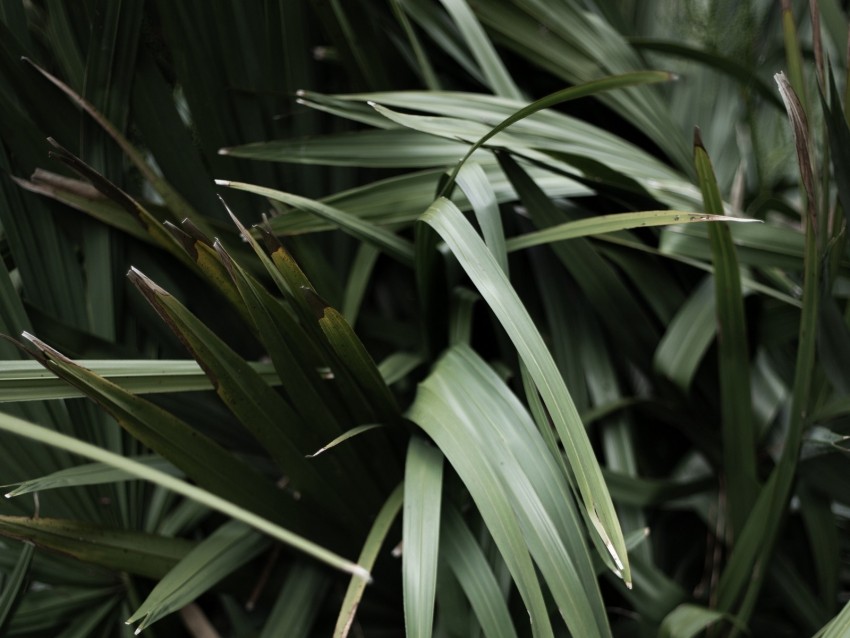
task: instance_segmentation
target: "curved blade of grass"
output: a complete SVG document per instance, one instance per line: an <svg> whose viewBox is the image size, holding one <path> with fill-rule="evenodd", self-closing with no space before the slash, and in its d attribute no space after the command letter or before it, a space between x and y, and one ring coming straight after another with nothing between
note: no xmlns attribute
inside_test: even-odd
<svg viewBox="0 0 850 638"><path fill-rule="evenodd" d="M23 542L13 569L4 579L2 594L0 594L0 631L5 632L10 615L26 590L26 579L35 549L35 544L28 542ZM8 547L5 551L9 551Z"/></svg>
<svg viewBox="0 0 850 638"><path fill-rule="evenodd" d="M395 128L387 130L373 129L311 138L307 140L279 140L255 143L224 149L218 152L231 156L258 160L336 166L349 166L383 168L423 168L449 165L461 154L466 151L466 144L412 130Z"/></svg>
<svg viewBox="0 0 850 638"><path fill-rule="evenodd" d="M356 436L365 432L376 428L383 427L383 424L366 424L351 429L331 441L315 452L307 455L307 458L313 458Z"/></svg>
<svg viewBox="0 0 850 638"><path fill-rule="evenodd" d="M134 394L171 393L212 389L212 384L199 365L193 360L79 360L78 364ZM0 403L81 397L83 393L59 379L36 361L2 361L0 365ZM280 385L280 381L271 364L260 362L249 362L250 367L269 385Z"/></svg>
<svg viewBox="0 0 850 638"><path fill-rule="evenodd" d="M59 488L103 484L132 480L136 477L120 469L100 463L93 463L76 466L55 472L45 476L23 482L13 490L5 494L7 499L25 494ZM183 476L181 472L168 461L158 456L149 455L145 456L127 457L139 463L156 469L173 476Z"/></svg>
<svg viewBox="0 0 850 638"><path fill-rule="evenodd" d="M303 508L297 508L294 502L251 466L237 459L213 440L197 431L165 410L124 390L76 364L34 337L25 333L25 337L38 349L43 365L67 382L72 384L107 410L130 434L182 470L202 487L272 520L280 521L287 517L295 527L308 523L310 516Z"/></svg>
<svg viewBox="0 0 850 638"><path fill-rule="evenodd" d="M374 225L359 218L316 201L296 195L264 187L238 182L233 182L225 180L216 180L216 184L253 193L306 211L330 222L344 231L359 239L371 243L401 263L407 265L412 265L414 250L410 242L387 230Z"/></svg>
<svg viewBox="0 0 850 638"><path fill-rule="evenodd" d="M729 57L722 55L715 51L709 51L673 41L637 37L633 37L628 40L630 44L640 50L647 50L696 61L704 65L715 69L739 81L744 89L752 89L768 103L782 110L783 105L771 86L759 77L747 66Z"/></svg>
<svg viewBox="0 0 850 638"><path fill-rule="evenodd" d="M357 320L362 302L371 281L371 277L376 263L380 254L379 250L372 245L363 242L358 248L349 272L348 279L346 283L344 297L341 308L342 314L348 324L354 326Z"/></svg>
<svg viewBox="0 0 850 638"><path fill-rule="evenodd" d="M394 396L383 379L373 359L351 327L337 310L327 305L322 309L316 308L319 325L329 343L369 401L372 408L381 420L392 421L396 419L400 412Z"/></svg>
<svg viewBox="0 0 850 638"><path fill-rule="evenodd" d="M133 267L127 275L189 350L209 376L217 394L240 421L262 445L289 479L295 489L314 500L313 505L334 503L336 511L349 521L355 519L345 502L315 466L305 459L303 446L309 430L288 402L262 381L246 362L176 299Z"/></svg>
<svg viewBox="0 0 850 638"><path fill-rule="evenodd" d="M378 370L387 385L392 385L405 377L416 368L424 363L424 359L421 355L407 352L398 352L390 355L378 364Z"/></svg>
<svg viewBox="0 0 850 638"><path fill-rule="evenodd" d="M561 90L544 97L519 110L498 124L471 146L450 175L449 179L443 189L443 193L448 193L461 167L477 149L481 147L490 139L513 124L537 112L568 101L630 86L669 81L676 78L672 74L658 71L641 71L609 77Z"/></svg>
<svg viewBox="0 0 850 638"><path fill-rule="evenodd" d="M712 278L708 277L697 288L668 325L666 331L655 352L653 363L655 369L675 383L684 391L688 391L696 371L716 333L717 327L714 286Z"/></svg>
<svg viewBox="0 0 850 638"><path fill-rule="evenodd" d="M816 341L822 272L816 232L817 222L813 202L809 199L809 209L805 216L805 247L803 293L803 304L789 413L788 429L781 456L769 477L734 547L718 585L718 609L729 612L739 603L737 615L743 622L748 622L764 580L768 560L772 552L786 508L796 474L803 431L809 414L815 365ZM777 79L794 131L804 190L812 189L810 164L807 151L809 133L802 107L784 77L778 74ZM738 600L743 592L743 600Z"/></svg>
<svg viewBox="0 0 850 638"><path fill-rule="evenodd" d="M504 231L495 194L481 166L475 163L466 163L457 175L457 184L467 197L473 209L486 244L493 254L504 272L508 273L507 251Z"/></svg>
<svg viewBox="0 0 850 638"><path fill-rule="evenodd" d="M732 217L721 214L711 214L666 210L661 211L648 211L603 215L561 224L512 238L507 241L507 248L509 252L558 241L607 233L634 228L670 225L691 222L760 222L761 220Z"/></svg>
<svg viewBox="0 0 850 638"><path fill-rule="evenodd" d="M32 543L39 547L62 553L84 562L117 571L123 571L151 578L162 578L191 548L193 543L184 539L172 538L130 530L110 528L97 524L79 521L42 518L0 516L0 535Z"/></svg>
<svg viewBox="0 0 850 638"><path fill-rule="evenodd" d="M576 509L567 480L528 414L495 372L466 346L455 346L442 358L432 374L421 386L410 415L438 444L470 491L490 532L518 585L526 575L518 569L522 550L531 552L568 627L577 635L609 635L608 625L584 536L586 528ZM492 515L501 505L488 494L489 489L500 492L513 511L522 536L523 549L511 545L510 528L503 528L504 521L494 522ZM442 410L441 403L450 406L451 416L432 417L425 414L426 410ZM428 388L428 396L419 401L424 388Z"/></svg>
<svg viewBox="0 0 850 638"><path fill-rule="evenodd" d="M692 638L713 624L728 617L726 614L693 604L681 604L665 617L659 630L659 638Z"/></svg>
<svg viewBox="0 0 850 638"><path fill-rule="evenodd" d="M405 11L402 4L397 0L391 0L390 5L396 18L399 22L409 42L412 49L420 71L425 86L430 90L438 91L440 88L440 84L435 72Z"/></svg>
<svg viewBox="0 0 850 638"><path fill-rule="evenodd" d="M595 310L598 319L606 324L608 332L625 355L637 361L648 359L656 341L657 327L651 322L643 304L637 302L633 288L627 285L612 264L602 257L587 238L572 239L569 245L560 243L552 243L552 250L574 279ZM561 223L568 214L559 208L547 197L509 153L498 152L497 157L501 166L516 189L534 224L541 229ZM631 327L627 334L621 330L624 322Z"/></svg>
<svg viewBox="0 0 850 638"><path fill-rule="evenodd" d="M170 490L233 518L244 522L256 529L334 568L354 575L356 579L367 581L370 577L368 569L352 562L308 540L237 504L242 499L228 500L211 492L129 459L87 443L11 416L0 413L0 430L20 436L99 462L110 465Z"/></svg>
<svg viewBox="0 0 850 638"><path fill-rule="evenodd" d="M441 539L441 553L460 584L486 636L494 638L516 638L517 634L503 594L481 547L454 506L449 503L444 506L440 533Z"/></svg>
<svg viewBox="0 0 850 638"><path fill-rule="evenodd" d="M374 564L391 526L402 506L404 487L401 483L389 496L376 517L359 557L358 564L367 576ZM343 601L333 634L334 638L344 638L348 635L353 623L356 612L369 579L353 577L350 582Z"/></svg>
<svg viewBox="0 0 850 638"><path fill-rule="evenodd" d="M337 193L320 201L377 224L404 224L415 220L433 201L436 188L445 169L431 169L389 178ZM290 209L284 214L273 217L267 222L271 231L277 235L296 234L332 230L335 226L313 215L297 209ZM578 196L591 193L589 189L568 178L530 165L528 169L543 190L551 197L564 196ZM485 171L500 203L516 200L515 192L493 159L491 154L487 153L474 158ZM463 193L456 189L451 198L462 210L468 210L470 206Z"/></svg>
<svg viewBox="0 0 850 638"><path fill-rule="evenodd" d="M264 624L259 638L278 638L284 635L290 638L308 638L315 634L313 626L322 609L326 593L331 585L331 580L326 570L320 568L316 564L303 561L296 561L289 570L276 602Z"/></svg>
<svg viewBox="0 0 850 638"><path fill-rule="evenodd" d="M106 587L58 587L29 592L22 600L14 615L10 620L8 629L10 635L24 635L39 632L49 632L59 626L64 626L70 618L78 614L81 609L92 610L97 614L99 604L106 599L113 608L116 604L116 586Z"/></svg>
<svg viewBox="0 0 850 638"><path fill-rule="evenodd" d="M440 451L417 435L410 439L406 458L404 486L402 575L403 583L405 625L407 638L428 638L432 637L437 578L437 570L440 541L440 512L442 503L443 457Z"/></svg>
<svg viewBox="0 0 850 638"><path fill-rule="evenodd" d="M628 560L621 529L598 463L569 392L541 336L512 286L480 239L458 209L446 199L440 197L420 219L434 228L446 242L507 332L537 386L565 449L588 515L616 564L622 571L622 577L626 583L630 583Z"/></svg>
<svg viewBox="0 0 850 638"><path fill-rule="evenodd" d="M850 601L844 607L839 614L834 617L821 631L816 634L815 638L841 638L846 635L850 634Z"/></svg>
<svg viewBox="0 0 850 638"><path fill-rule="evenodd" d="M750 512L758 491L756 460L756 437L752 409L752 395L750 381L749 351L738 260L729 229L723 225L710 225L708 229L713 256L721 399L722 433L729 522L733 538L743 526ZM699 129L695 129L694 140L695 164L706 213L720 216L724 209L711 162L699 134Z"/></svg>
<svg viewBox="0 0 850 638"><path fill-rule="evenodd" d="M241 521L231 520L221 526L182 557L160 580L145 600L124 623L129 624L139 623L135 633L140 632L160 619L190 603L225 577L255 557L269 546L269 539Z"/></svg>
<svg viewBox="0 0 850 638"><path fill-rule="evenodd" d="M450 393L436 371L419 386L415 400L407 415L434 440L467 487L515 582L529 615L534 636L550 637L554 635L538 577L516 514L507 495L503 481L484 453L474 455L469 453L481 444L467 427L459 427L458 407ZM457 386L463 379L455 378L452 382Z"/></svg>
<svg viewBox="0 0 850 638"><path fill-rule="evenodd" d="M486 82L494 94L516 99L522 99L522 95L498 55L486 33L465 0L439 0L451 16L458 28L482 72Z"/></svg>

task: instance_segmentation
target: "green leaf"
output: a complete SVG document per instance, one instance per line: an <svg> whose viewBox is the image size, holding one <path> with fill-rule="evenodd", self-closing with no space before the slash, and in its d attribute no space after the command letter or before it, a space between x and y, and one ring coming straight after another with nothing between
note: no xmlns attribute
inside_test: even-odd
<svg viewBox="0 0 850 638"><path fill-rule="evenodd" d="M691 604L681 604L662 620L658 638L692 638L713 624L727 617L724 613Z"/></svg>
<svg viewBox="0 0 850 638"><path fill-rule="evenodd" d="M406 265L413 264L413 247L410 242L389 231L327 205L307 198L277 190L249 184L224 180L216 180L218 185L254 193L306 211L323 219L330 222L344 231L361 240L371 243L393 258Z"/></svg>
<svg viewBox="0 0 850 638"><path fill-rule="evenodd" d="M402 570L406 635L410 637L428 638L432 636L437 578L438 555L440 542L440 514L442 499L443 457L439 450L415 435L409 442L405 466L403 524Z"/></svg>
<svg viewBox="0 0 850 638"><path fill-rule="evenodd" d="M508 239L507 248L509 252L558 241L607 233L634 228L670 225L691 222L756 222L761 220L732 217L721 214L711 214L664 210L602 215L548 227L542 230Z"/></svg>
<svg viewBox="0 0 850 638"><path fill-rule="evenodd" d="M402 506L404 489L401 483L390 495L376 517L358 558L358 563L366 574L372 569L391 526ZM334 638L345 638L351 629L357 609L363 596L368 580L354 576L351 580L346 591L334 631Z"/></svg>
<svg viewBox="0 0 850 638"><path fill-rule="evenodd" d="M622 576L626 583L630 582L628 562L621 529L598 464L575 406L556 366L538 331L510 283L480 239L456 207L442 197L423 215L422 220L434 228L447 243L508 334L535 382L562 441L587 513L615 562L622 571Z"/></svg>
<svg viewBox="0 0 850 638"><path fill-rule="evenodd" d="M822 631L817 633L815 638L840 638L847 635L850 630L850 603L847 603L839 614L835 617L824 627Z"/></svg>
<svg viewBox="0 0 850 638"><path fill-rule="evenodd" d="M714 264L715 304L717 312L717 325L724 466L728 489L729 524L733 535L743 527L759 489L756 464L756 434L752 410L752 395L750 381L749 351L738 261L729 229L723 225L712 225L708 228ZM706 212L713 215L723 214L723 204L710 159L696 128L694 142L695 163Z"/></svg>
<svg viewBox="0 0 850 638"><path fill-rule="evenodd" d="M303 436L307 431L306 426L288 403L262 380L246 362L172 296L134 268L127 275L189 350L210 377L216 393L273 458L282 472L286 473L294 488L304 494L308 509L316 509L320 503L335 503L334 510L349 523L356 518L337 491L331 487L315 466L305 459L305 453L311 446L300 446L291 436Z"/></svg>
<svg viewBox="0 0 850 638"><path fill-rule="evenodd" d="M35 548L34 544L30 542L23 542L14 567L4 580L2 592L0 596L0 630L5 630L8 626L10 615L18 604L26 588L27 578ZM8 547L3 551L9 551Z"/></svg>
<svg viewBox="0 0 850 638"><path fill-rule="evenodd" d="M290 568L276 601L263 627L260 638L277 638L283 635L293 638L309 638L313 633L313 625L321 611L326 593L332 584L327 572L317 565L306 561L296 561Z"/></svg>
<svg viewBox="0 0 850 638"><path fill-rule="evenodd" d="M716 333L717 325L715 306L715 287L712 278L708 277L693 293L668 325L667 330L656 350L653 363L656 370L677 384L683 391L687 392L702 360Z"/></svg>
<svg viewBox="0 0 850 638"><path fill-rule="evenodd" d="M537 112L568 101L604 92L635 85L670 81L674 77L670 74L656 71L642 71L604 78L555 92L520 109L494 127L470 147L466 154L454 170L444 191L448 192L448 184L453 183L461 167L472 154L489 140L515 123Z"/></svg>
<svg viewBox="0 0 850 638"><path fill-rule="evenodd" d="M191 360L79 360L78 364L133 394L174 393L211 389L213 385L197 363ZM35 361L1 361L0 366L0 402L34 401L39 400L69 398L84 396L83 392L64 382ZM268 385L279 385L280 381L270 363L250 362L251 367Z"/></svg>
<svg viewBox="0 0 850 638"><path fill-rule="evenodd" d="M484 30L465 0L441 0L441 3L449 13L462 35L472 55L478 64L490 88L495 94L516 99L521 99L522 95L498 55Z"/></svg>
<svg viewBox="0 0 850 638"><path fill-rule="evenodd" d="M299 529L307 529L309 512L297 507L293 501L250 465L237 459L213 440L197 431L165 410L124 390L76 364L34 337L24 334L26 338L38 349L43 365L96 401L116 419L122 427L145 445L170 461L205 489L274 521L288 520ZM137 468L141 464L129 464Z"/></svg>
<svg viewBox="0 0 850 638"><path fill-rule="evenodd" d="M354 575L356 579L369 580L368 570L341 557L317 544L295 534L237 504L239 500L229 501L206 490L129 459L87 443L11 416L0 413L0 430L73 453L97 462L105 463L166 488L231 517L244 522L258 530L338 569Z"/></svg>
<svg viewBox="0 0 850 638"><path fill-rule="evenodd" d="M469 490L532 615L532 626L538 622L533 604L538 586L534 570L528 571L527 552L532 555L553 596L568 627L578 635L607 635L609 631L584 536L585 527L573 503L570 488L558 462L551 455L529 415L496 374L467 346L455 346L444 355L430 376L422 383L408 415L435 441Z"/></svg>
<svg viewBox="0 0 850 638"><path fill-rule="evenodd" d="M108 527L96 524L70 520L0 516L0 535L25 541L39 547L71 556L84 562L117 571L124 571L152 578L161 578L192 548L192 542L185 540Z"/></svg>
<svg viewBox="0 0 850 638"><path fill-rule="evenodd" d="M464 193L471 204L486 244L496 258L504 272L508 274L508 263L505 236L498 205L495 194L481 166L474 163L466 163L457 176L457 184Z"/></svg>
<svg viewBox="0 0 850 638"><path fill-rule="evenodd" d="M127 624L139 623L136 634L163 617L180 609L214 586L222 579L251 560L268 547L268 539L241 521L230 521L222 525L183 556L160 580L139 608L126 620Z"/></svg>
<svg viewBox="0 0 850 638"><path fill-rule="evenodd" d="M448 504L444 507L441 529L441 554L459 582L485 634L493 638L516 638L517 634L505 600L491 568L480 546L453 505Z"/></svg>
<svg viewBox="0 0 850 638"><path fill-rule="evenodd" d="M23 482L15 489L5 494L7 499L25 494L66 487L97 485L132 480L135 476L123 470L101 463L92 463L69 468L55 472L45 476ZM127 457L137 462L174 476L179 476L183 474L169 462L161 457L151 455L147 456Z"/></svg>

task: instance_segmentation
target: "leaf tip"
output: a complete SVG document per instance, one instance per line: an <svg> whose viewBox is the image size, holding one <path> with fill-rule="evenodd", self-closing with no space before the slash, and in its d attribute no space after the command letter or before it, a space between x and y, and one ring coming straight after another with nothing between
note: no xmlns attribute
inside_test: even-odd
<svg viewBox="0 0 850 638"><path fill-rule="evenodd" d="M229 187L231 183L231 181L229 180L218 179L214 180L215 184L219 186Z"/></svg>
<svg viewBox="0 0 850 638"><path fill-rule="evenodd" d="M223 147L224 148L219 148L217 152L219 156L220 155L229 155L230 151L229 148ZM220 180L216 180L217 183Z"/></svg>
<svg viewBox="0 0 850 638"><path fill-rule="evenodd" d="M706 150L701 136L701 131L698 125L694 127L693 143L694 147L699 149Z"/></svg>

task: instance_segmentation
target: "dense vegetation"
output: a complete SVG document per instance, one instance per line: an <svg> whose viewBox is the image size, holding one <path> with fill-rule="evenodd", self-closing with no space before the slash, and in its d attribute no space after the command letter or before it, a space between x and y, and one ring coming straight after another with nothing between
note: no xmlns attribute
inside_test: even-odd
<svg viewBox="0 0 850 638"><path fill-rule="evenodd" d="M850 478L845 433L850 427L850 265L844 210L850 208L848 14L839 1L542 0L112 1L11 0L0 2L0 333L0 482L9 494L0 507L0 635L25 637L152 636L580 636L844 636L850 632L848 549Z"/></svg>

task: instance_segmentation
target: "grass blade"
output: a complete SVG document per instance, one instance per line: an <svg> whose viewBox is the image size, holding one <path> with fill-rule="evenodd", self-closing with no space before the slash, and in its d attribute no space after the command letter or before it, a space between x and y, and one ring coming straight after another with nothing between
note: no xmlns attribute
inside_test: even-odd
<svg viewBox="0 0 850 638"><path fill-rule="evenodd" d="M732 538L741 530L750 512L758 491L756 460L756 433L753 420L749 354L738 260L729 229L724 225L710 225L708 229L713 257L718 342L723 446L729 520ZM706 213L714 215L723 214L723 204L712 166L697 129L694 140L695 163L699 182L702 191Z"/></svg>
<svg viewBox="0 0 850 638"><path fill-rule="evenodd" d="M409 442L405 468L404 494L402 571L406 634L409 638L428 638L432 637L437 578L438 555L440 543L440 514L442 499L443 457L439 450L415 435Z"/></svg>
<svg viewBox="0 0 850 638"><path fill-rule="evenodd" d="M578 636L609 635L606 615L595 582L592 562L584 539L585 527L574 505L569 485L556 460L552 458L539 432L528 414L492 369L466 346L455 346L443 357L429 378L422 384L409 414L436 442L466 485L521 592L532 576L522 571L524 552L530 552L547 584L567 626ZM522 534L519 538L511 536L518 531ZM503 511L513 512L512 519Z"/></svg>
<svg viewBox="0 0 850 638"><path fill-rule="evenodd" d="M668 210L661 211L647 211L596 216L591 218L568 222L509 239L506 244L509 252L564 240L615 232L627 229L678 224L692 222L756 222L761 220L732 217L721 214L710 214Z"/></svg>
<svg viewBox="0 0 850 638"><path fill-rule="evenodd" d="M344 231L361 240L372 244L403 264L410 266L413 262L413 247L410 242L387 230L374 225L359 218L316 201L296 195L264 187L238 182L233 182L225 180L216 180L218 185L232 188L257 194L306 211L330 222Z"/></svg>
<svg viewBox="0 0 850 638"><path fill-rule="evenodd" d="M188 360L136 360L128 359L119 361L113 360L79 360L78 364L133 394L174 393L212 389L213 385L196 361ZM59 379L36 361L2 361L0 365L0 403L81 397L83 393ZM259 362L249 362L250 367L269 385L280 385L280 380L271 364Z"/></svg>
<svg viewBox="0 0 850 638"><path fill-rule="evenodd" d="M441 198L422 216L422 221L433 227L447 243L507 332L532 377L551 416L565 449L588 515L622 574L625 583L630 583L628 560L622 533L611 499L583 425L561 375L540 335L516 293L492 256L458 209L447 200Z"/></svg>
<svg viewBox="0 0 850 638"><path fill-rule="evenodd" d="M449 13L463 36L472 54L479 66L491 90L497 95L517 99L522 99L522 95L499 57L487 35L465 0L440 0L442 4Z"/></svg>
<svg viewBox="0 0 850 638"><path fill-rule="evenodd" d="M269 546L268 539L241 521L231 520L221 526L187 553L160 580L145 600L125 622L129 624L138 623L136 634L150 626L163 617L180 609L208 590L225 577L251 560Z"/></svg>
<svg viewBox="0 0 850 638"><path fill-rule="evenodd" d="M18 603L26 588L26 580L36 545L30 542L23 542L17 560L13 569L4 580L2 594L0 594L0 630L5 633L10 615Z"/></svg>
<svg viewBox="0 0 850 638"><path fill-rule="evenodd" d="M441 553L460 584L486 636L494 638L518 638L504 597L495 576L481 548L464 521L453 505L448 504L444 507L441 529Z"/></svg>
<svg viewBox="0 0 850 638"><path fill-rule="evenodd" d="M100 463L92 463L61 470L45 476L23 482L15 489L5 494L7 499L25 494L66 487L94 485L133 480L135 476L117 468ZM148 456L130 457L134 461L174 476L179 476L183 474L166 460L154 455Z"/></svg>
<svg viewBox="0 0 850 638"><path fill-rule="evenodd" d="M313 625L320 612L327 591L331 584L331 580L325 570L313 563L298 560L290 569L276 602L265 623L259 638L277 638L284 635L288 638L307 638L314 634Z"/></svg>
<svg viewBox="0 0 850 638"><path fill-rule="evenodd" d="M358 563L366 574L372 569L391 526L402 506L404 489L401 483L390 495L376 517L358 559ZM351 579L343 601L333 634L334 638L345 638L349 633L354 622L356 612L369 580L355 576Z"/></svg>
<svg viewBox="0 0 850 638"><path fill-rule="evenodd" d="M236 504L201 488L144 465L98 447L11 416L0 413L0 430L20 436L99 462L110 465L173 491L217 511L241 521L266 534L333 567L366 581L370 578L369 570L344 558Z"/></svg>
<svg viewBox="0 0 850 638"><path fill-rule="evenodd" d="M596 80L555 92L520 109L494 127L470 147L466 154L452 172L443 192L448 193L461 167L471 155L493 137L513 124L537 112L565 102L621 88L637 85L670 81L675 78L671 74L657 71L640 71Z"/></svg>
<svg viewBox="0 0 850 638"><path fill-rule="evenodd" d="M689 604L681 604L665 617L661 624L658 638L693 638L718 621L726 618L726 614L700 606Z"/></svg>
<svg viewBox="0 0 850 638"><path fill-rule="evenodd" d="M117 528L113 529L97 524L69 520L0 516L0 535L25 541L40 547L71 556L81 561L116 571L123 571L151 578L161 578L192 548L192 542L182 539L172 538Z"/></svg>

